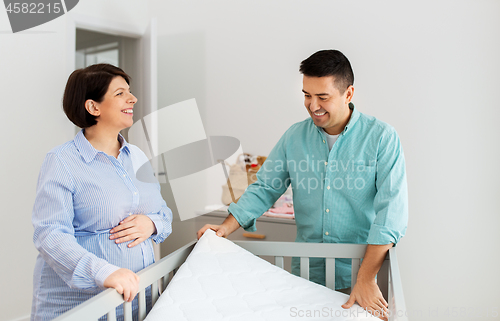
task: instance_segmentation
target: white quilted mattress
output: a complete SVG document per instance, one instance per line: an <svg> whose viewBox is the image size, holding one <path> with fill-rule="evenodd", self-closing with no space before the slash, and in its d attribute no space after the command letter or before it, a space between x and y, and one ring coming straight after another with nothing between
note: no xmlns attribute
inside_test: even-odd
<svg viewBox="0 0 500 321"><path fill-rule="evenodd" d="M270 320L275 321L288 320L377 320L365 312L357 304L347 311L340 307L349 299L347 295L337 292L294 275L265 261L224 238L217 237L212 230L208 231L202 236L185 262L178 271L147 317L146 321L170 320L175 321L189 320L246 321Z"/></svg>

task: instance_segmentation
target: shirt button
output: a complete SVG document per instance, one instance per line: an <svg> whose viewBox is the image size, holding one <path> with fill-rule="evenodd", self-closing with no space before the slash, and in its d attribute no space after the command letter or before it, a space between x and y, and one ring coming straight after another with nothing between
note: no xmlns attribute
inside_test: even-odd
<svg viewBox="0 0 500 321"><path fill-rule="evenodd" d="M323 143L325 143L325 140L323 140Z"/></svg>
<svg viewBox="0 0 500 321"><path fill-rule="evenodd" d="M326 212L329 213L329 209L326 209Z"/></svg>
<svg viewBox="0 0 500 321"><path fill-rule="evenodd" d="M134 195L137 195L137 192L134 192Z"/></svg>
<svg viewBox="0 0 500 321"><path fill-rule="evenodd" d="M328 236L330 234L328 232L324 232L326 233L324 234Z"/></svg>
<svg viewBox="0 0 500 321"><path fill-rule="evenodd" d="M323 163L326 165L324 166L328 165L328 162Z"/></svg>
<svg viewBox="0 0 500 321"><path fill-rule="evenodd" d="M327 186L327 189L330 190L330 186Z"/></svg>

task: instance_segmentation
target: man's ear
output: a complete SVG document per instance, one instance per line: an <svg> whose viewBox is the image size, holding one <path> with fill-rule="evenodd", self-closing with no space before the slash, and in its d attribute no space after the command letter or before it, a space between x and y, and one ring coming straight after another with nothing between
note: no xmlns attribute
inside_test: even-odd
<svg viewBox="0 0 500 321"><path fill-rule="evenodd" d="M354 92L354 88L351 84L346 90L345 97L345 103L348 104L350 103L353 97Z"/></svg>
<svg viewBox="0 0 500 321"><path fill-rule="evenodd" d="M86 99L85 106L86 110L92 115L98 117L96 116L100 116L100 112L98 104L94 101L90 99L88 99L87 101Z"/></svg>

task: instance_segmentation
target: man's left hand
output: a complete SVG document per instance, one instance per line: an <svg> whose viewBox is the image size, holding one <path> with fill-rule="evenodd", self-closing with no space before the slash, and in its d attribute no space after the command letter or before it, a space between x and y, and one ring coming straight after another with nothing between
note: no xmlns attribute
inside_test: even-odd
<svg viewBox="0 0 500 321"><path fill-rule="evenodd" d="M341 307L345 309L349 309L356 302L363 308L373 315L378 317L383 320L387 320L388 312L388 304L384 298L379 288L374 279L369 281L362 281L358 280L351 292L349 300Z"/></svg>

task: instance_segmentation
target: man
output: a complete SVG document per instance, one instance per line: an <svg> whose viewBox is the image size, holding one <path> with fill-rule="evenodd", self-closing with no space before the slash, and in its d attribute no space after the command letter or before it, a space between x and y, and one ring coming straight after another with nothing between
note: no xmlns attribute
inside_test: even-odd
<svg viewBox="0 0 500 321"><path fill-rule="evenodd" d="M406 230L408 214L405 164L402 147L396 131L389 125L359 112L351 102L354 93L352 68L347 58L338 50L324 50L315 53L301 63L300 71L303 75L303 89L305 106L310 115L308 119L293 125L288 129L273 149L257 176L258 180L248 188L237 203L232 203L228 209L229 215L221 225L206 225L198 231L198 238L209 228L215 230L219 236L227 236L241 226L247 231L255 231L255 220L271 207L291 183L292 187L297 231L296 242L339 243L368 244L354 287L350 289L351 283L350 260L336 259L336 290L350 293L350 298L342 308L349 308L357 301L359 305L374 313L387 312L387 305L376 283L375 278L389 249L400 240ZM310 280L325 285L325 259L310 259ZM296 258L292 263L292 273L299 275L299 263Z"/></svg>

